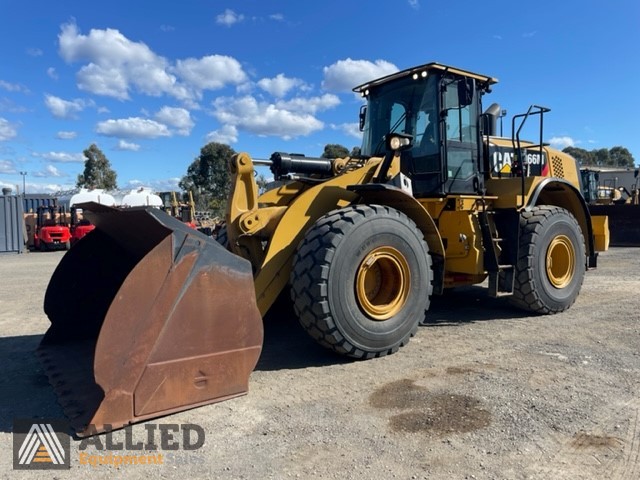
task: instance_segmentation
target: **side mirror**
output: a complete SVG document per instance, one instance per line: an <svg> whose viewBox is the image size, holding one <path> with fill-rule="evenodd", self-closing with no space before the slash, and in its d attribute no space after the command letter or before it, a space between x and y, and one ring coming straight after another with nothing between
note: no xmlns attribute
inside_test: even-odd
<svg viewBox="0 0 640 480"><path fill-rule="evenodd" d="M360 108L359 119L359 130L363 132L364 128L366 118L367 106L363 104Z"/></svg>
<svg viewBox="0 0 640 480"><path fill-rule="evenodd" d="M465 78L457 82L458 103L460 107L464 107L469 105L473 102L474 84L474 80L470 78Z"/></svg>

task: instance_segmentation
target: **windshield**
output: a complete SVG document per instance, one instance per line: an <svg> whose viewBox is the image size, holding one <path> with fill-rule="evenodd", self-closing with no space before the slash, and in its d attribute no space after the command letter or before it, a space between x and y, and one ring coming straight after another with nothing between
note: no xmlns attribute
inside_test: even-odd
<svg viewBox="0 0 640 480"><path fill-rule="evenodd" d="M413 145L414 155L420 150L432 148L437 148L437 84L438 80L436 75L430 75L425 78L414 79L410 77L406 77L394 82L377 87L371 92L369 97L363 137L362 154L366 156L378 156L384 153L384 139L387 134L394 132L405 133L413 136Z"/></svg>

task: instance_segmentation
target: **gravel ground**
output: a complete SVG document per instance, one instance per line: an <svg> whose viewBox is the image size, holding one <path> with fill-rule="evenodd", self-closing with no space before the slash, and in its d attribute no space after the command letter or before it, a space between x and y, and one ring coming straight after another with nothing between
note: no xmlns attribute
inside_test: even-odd
<svg viewBox="0 0 640 480"><path fill-rule="evenodd" d="M588 272L579 299L569 311L553 316L529 316L508 306L504 299L489 299L482 287L462 288L432 301L432 324L421 328L411 342L397 354L385 358L356 362L340 358L316 345L287 313L274 314L266 320L264 352L250 381L250 395L166 417L150 423L199 424L206 434L204 445L196 450L163 451L163 465L112 466L79 464L80 455L159 453L151 451L106 452L93 444L80 452L81 443L72 439L70 472L56 472L56 478L125 478L170 477L232 479L301 478L394 479L640 479L640 249L620 248L601 254L598 269ZM34 352L49 323L42 310L44 290L62 252L0 256L0 363L3 367L0 383L0 474L1 478L51 478L49 472L14 472L12 468L12 423L14 418L63 416ZM146 441L145 424L132 427L133 440ZM113 434L113 441L124 440L123 430Z"/></svg>

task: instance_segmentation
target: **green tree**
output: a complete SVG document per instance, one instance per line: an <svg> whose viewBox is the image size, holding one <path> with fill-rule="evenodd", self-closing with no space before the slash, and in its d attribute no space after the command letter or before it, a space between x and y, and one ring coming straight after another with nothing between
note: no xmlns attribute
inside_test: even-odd
<svg viewBox="0 0 640 480"><path fill-rule="evenodd" d="M216 215L222 216L225 210L228 196L230 191L230 178L228 166L229 160L236 152L228 145L215 142L211 142L201 148L200 153L188 167L186 175L182 177L179 185L182 190L192 192L198 210L210 210Z"/></svg>
<svg viewBox="0 0 640 480"><path fill-rule="evenodd" d="M86 159L83 173L78 175L76 187L97 188L109 190L118 188L116 180L117 176L116 172L111 168L111 164L102 151L98 148L96 144L91 144L88 149L83 150L83 154Z"/></svg>
<svg viewBox="0 0 640 480"><path fill-rule="evenodd" d="M337 144L328 144L324 146L324 151L321 156L323 158L343 158L349 156L349 150L345 147L341 145Z"/></svg>
<svg viewBox="0 0 640 480"><path fill-rule="evenodd" d="M635 167L635 160L632 154L627 148L620 146L616 146L609 149L605 148L595 149L588 151L584 149L575 147L567 147L562 151L574 157L582 166L595 166L624 167L631 168Z"/></svg>
<svg viewBox="0 0 640 480"><path fill-rule="evenodd" d="M630 151L626 148L621 146L614 146L609 151L609 155L613 166L625 167L629 167L631 168L635 167L635 160L633 156Z"/></svg>
<svg viewBox="0 0 640 480"><path fill-rule="evenodd" d="M600 166L610 166L612 165L610 156L608 148L602 148L600 149L596 149L592 150L594 157L595 161L595 165Z"/></svg>
<svg viewBox="0 0 640 480"><path fill-rule="evenodd" d="M258 174L256 178L256 183L258 187L258 190L260 194L264 193L269 182L268 182L266 177L262 174Z"/></svg>
<svg viewBox="0 0 640 480"><path fill-rule="evenodd" d="M578 161L581 166L587 166L596 165L595 160L593 153L584 149L576 147L565 147L562 151L570 155Z"/></svg>

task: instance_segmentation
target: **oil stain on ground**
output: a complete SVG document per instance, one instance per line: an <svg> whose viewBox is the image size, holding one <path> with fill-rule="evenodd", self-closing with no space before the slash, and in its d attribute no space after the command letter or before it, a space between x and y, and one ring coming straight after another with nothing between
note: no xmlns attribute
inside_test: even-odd
<svg viewBox="0 0 640 480"><path fill-rule="evenodd" d="M614 448L620 446L623 442L618 438L612 436L591 434L583 432L575 434L571 445L575 448L581 448L583 449L593 447L597 448L602 447Z"/></svg>
<svg viewBox="0 0 640 480"><path fill-rule="evenodd" d="M390 419L390 426L392 430L400 432L420 432L435 435L442 435L450 433L464 433L480 429L489 426L491 418L489 412L481 407L481 402L473 397L455 394L431 392L424 387L416 385L414 381L409 378L389 383L377 389L370 397L370 403L373 407L383 409L403 409L402 413L394 415Z"/></svg>

